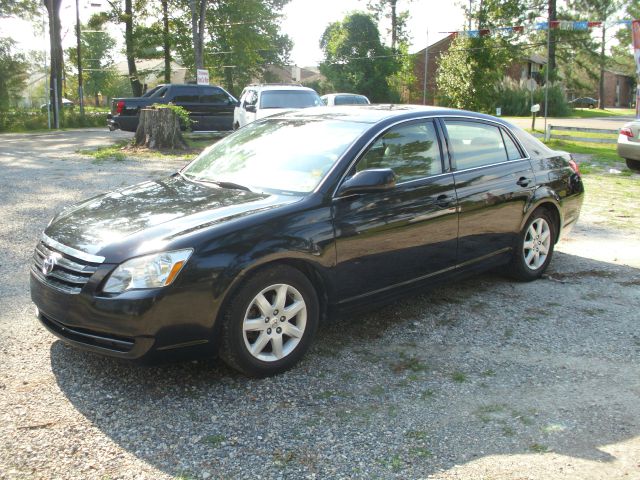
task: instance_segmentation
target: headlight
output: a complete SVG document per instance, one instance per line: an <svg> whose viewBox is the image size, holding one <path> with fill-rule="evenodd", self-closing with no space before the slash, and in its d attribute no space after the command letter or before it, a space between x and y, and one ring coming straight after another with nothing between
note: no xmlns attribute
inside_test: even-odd
<svg viewBox="0 0 640 480"><path fill-rule="evenodd" d="M118 266L110 275L103 289L107 293L120 293L132 289L146 289L163 287L171 284L177 276L193 252L191 248L137 257L127 261Z"/></svg>

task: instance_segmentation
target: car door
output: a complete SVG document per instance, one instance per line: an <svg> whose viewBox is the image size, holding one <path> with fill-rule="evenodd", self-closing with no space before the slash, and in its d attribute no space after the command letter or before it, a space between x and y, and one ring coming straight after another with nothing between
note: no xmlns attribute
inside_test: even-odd
<svg viewBox="0 0 640 480"><path fill-rule="evenodd" d="M239 125L243 126L256 120L256 111L258 99L258 95L256 91L252 89L248 90L241 104L240 109L240 120ZM248 106L250 111L246 110Z"/></svg>
<svg viewBox="0 0 640 480"><path fill-rule="evenodd" d="M443 121L452 162L459 212L458 262L463 264L486 259L508 251L516 242L523 220L526 205L535 190L535 176L525 152L504 127L496 123L470 119L450 118Z"/></svg>
<svg viewBox="0 0 640 480"><path fill-rule="evenodd" d="M193 130L203 130L200 126L200 117L201 117L199 93L198 88L195 86L184 85L186 86L176 86L172 87L173 98L170 101L176 105L185 108L189 114L191 119L195 122L192 126Z"/></svg>
<svg viewBox="0 0 640 480"><path fill-rule="evenodd" d="M396 187L389 191L333 198L333 209L337 256L336 275L337 294L342 302L427 279L453 268L456 263L457 233L458 226L453 176L444 160L438 126L434 120L408 121L392 127L377 138L360 158L349 173L376 168L391 168L397 176Z"/></svg>
<svg viewBox="0 0 640 480"><path fill-rule="evenodd" d="M219 131L224 130L231 130L233 121L233 112L236 102L229 94L219 87L210 86L200 87L200 103L198 109L201 130Z"/></svg>

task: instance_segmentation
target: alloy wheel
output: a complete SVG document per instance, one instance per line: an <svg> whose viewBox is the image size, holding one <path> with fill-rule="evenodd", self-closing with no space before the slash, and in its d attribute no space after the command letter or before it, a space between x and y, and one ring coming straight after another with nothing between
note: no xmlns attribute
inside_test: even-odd
<svg viewBox="0 0 640 480"><path fill-rule="evenodd" d="M547 258L551 245L551 230L549 225L544 218L536 218L529 226L526 233L523 245L523 253L525 263L530 270L537 270L543 266Z"/></svg>
<svg viewBox="0 0 640 480"><path fill-rule="evenodd" d="M250 303L245 314L242 328L245 346L250 354L261 361L270 362L275 362L291 354L300 342L305 330L307 319L307 306L303 297L297 289L287 284L275 284L264 289L256 295Z"/></svg>

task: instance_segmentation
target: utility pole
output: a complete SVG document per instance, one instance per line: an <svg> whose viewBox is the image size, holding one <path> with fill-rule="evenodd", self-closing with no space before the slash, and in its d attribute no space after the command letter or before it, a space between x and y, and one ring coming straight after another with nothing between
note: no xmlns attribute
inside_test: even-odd
<svg viewBox="0 0 640 480"><path fill-rule="evenodd" d="M544 122L545 140L550 140L547 138L548 134L547 128L548 106L548 95L549 73L549 60L550 38L551 23L549 20L547 23L547 64L545 70L545 80L544 103Z"/></svg>
<svg viewBox="0 0 640 480"><path fill-rule="evenodd" d="M78 93L80 108L80 115L84 116L83 81L82 65L81 56L81 31L79 11L79 0L76 0L76 26L77 48L77 58L78 80Z"/></svg>
<svg viewBox="0 0 640 480"><path fill-rule="evenodd" d="M425 56L424 63L425 61L424 70L423 93L423 105L426 105L427 93L427 86L428 64L428 53L429 47L428 30L427 28L426 45L425 52Z"/></svg>

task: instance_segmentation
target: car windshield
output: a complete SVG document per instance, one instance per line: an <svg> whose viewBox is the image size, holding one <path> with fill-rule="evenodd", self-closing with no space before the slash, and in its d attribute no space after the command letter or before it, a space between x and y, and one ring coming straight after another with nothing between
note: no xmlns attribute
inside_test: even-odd
<svg viewBox="0 0 640 480"><path fill-rule="evenodd" d="M323 102L317 93L313 91L297 90L268 90L261 93L260 108L264 109L275 108L304 108L323 105Z"/></svg>
<svg viewBox="0 0 640 480"><path fill-rule="evenodd" d="M287 118L276 118L250 124L208 148L197 157L181 174L196 181L233 183L259 191L270 190L303 193L311 192L318 184L351 143L371 125L364 123L339 120Z"/></svg>

